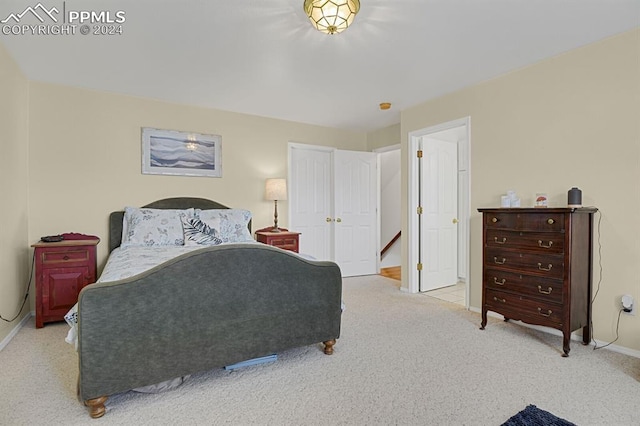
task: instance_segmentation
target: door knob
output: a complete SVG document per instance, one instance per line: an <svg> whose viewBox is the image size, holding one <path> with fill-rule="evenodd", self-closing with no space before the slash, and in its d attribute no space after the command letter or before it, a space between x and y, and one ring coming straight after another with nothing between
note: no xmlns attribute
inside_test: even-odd
<svg viewBox="0 0 640 426"><path fill-rule="evenodd" d="M336 221L336 222L340 223L342 221L341 218L337 218Z"/></svg>
<svg viewBox="0 0 640 426"><path fill-rule="evenodd" d="M328 216L325 220L327 221L325 222L331 222L333 219L329 217Z"/></svg>
<svg viewBox="0 0 640 426"><path fill-rule="evenodd" d="M452 221L453 224L457 224L459 222L457 218L454 218Z"/></svg>

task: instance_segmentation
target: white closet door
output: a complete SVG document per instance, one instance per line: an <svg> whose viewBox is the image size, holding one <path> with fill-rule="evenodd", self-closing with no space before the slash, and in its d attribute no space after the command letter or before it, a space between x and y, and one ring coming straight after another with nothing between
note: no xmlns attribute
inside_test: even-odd
<svg viewBox="0 0 640 426"><path fill-rule="evenodd" d="M290 145L290 173L288 177L290 218L288 228L292 231L301 232L299 243L299 252L313 257L319 260L330 260L334 259L333 250L333 234L332 223L326 219L331 219L333 214L332 163L333 159L332 149L312 148L299 148Z"/></svg>
<svg viewBox="0 0 640 426"><path fill-rule="evenodd" d="M344 151L328 148L290 143L290 161L288 185L290 189L289 210L289 229L300 233L300 253L311 255L319 260L332 260L339 264L343 276L377 274L377 268L377 154L368 152Z"/></svg>
<svg viewBox="0 0 640 426"><path fill-rule="evenodd" d="M377 218L376 214L377 202L377 154L369 152L348 151L336 150L335 155L335 186L335 260L340 265L343 276L368 275L377 274Z"/></svg>

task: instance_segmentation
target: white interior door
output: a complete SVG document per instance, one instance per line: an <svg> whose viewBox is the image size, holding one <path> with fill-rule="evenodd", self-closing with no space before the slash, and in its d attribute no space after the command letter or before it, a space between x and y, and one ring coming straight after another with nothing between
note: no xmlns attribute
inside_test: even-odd
<svg viewBox="0 0 640 426"><path fill-rule="evenodd" d="M457 179L458 175L457 144L430 138L425 135L422 139L423 159L423 171L420 185L422 193L423 222L421 239L422 243L422 276L420 280L420 291L427 291L456 284L458 276L457 269L457 246L458 200Z"/></svg>
<svg viewBox="0 0 640 426"><path fill-rule="evenodd" d="M334 219L335 235L335 260L340 266L343 276L368 275L377 274L377 154L370 152L364 152L336 150L334 154L335 180L335 215Z"/></svg>
<svg viewBox="0 0 640 426"><path fill-rule="evenodd" d="M289 229L301 233L299 243L299 251L320 260L333 260L333 230L329 221L333 216L333 191L332 187L333 159L332 149L313 148L290 146L290 169L288 182L289 192Z"/></svg>
<svg viewBox="0 0 640 426"><path fill-rule="evenodd" d="M343 151L337 149L296 144L290 144L289 154L289 229L300 233L300 252L310 255L319 260L333 260L339 265L343 276L377 274L377 154L369 152Z"/></svg>

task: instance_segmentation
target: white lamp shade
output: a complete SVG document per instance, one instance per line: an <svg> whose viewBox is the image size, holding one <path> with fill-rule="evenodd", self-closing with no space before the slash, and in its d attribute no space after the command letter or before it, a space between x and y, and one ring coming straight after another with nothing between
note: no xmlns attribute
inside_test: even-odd
<svg viewBox="0 0 640 426"><path fill-rule="evenodd" d="M265 196L266 200L287 200L287 192L286 179L282 178L274 178L266 180L265 191Z"/></svg>

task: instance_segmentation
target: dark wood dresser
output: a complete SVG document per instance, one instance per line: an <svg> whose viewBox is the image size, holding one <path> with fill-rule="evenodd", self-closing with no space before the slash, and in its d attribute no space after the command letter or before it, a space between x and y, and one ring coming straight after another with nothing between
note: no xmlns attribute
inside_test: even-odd
<svg viewBox="0 0 640 426"><path fill-rule="evenodd" d="M483 213L483 270L482 315L481 330L487 325L487 311L493 311L504 316L505 321L511 319L537 325L555 328L563 333L563 356L568 356L570 349L570 334L582 327L583 343L589 345L591 338L591 306L593 219L596 208L480 208L479 212Z"/></svg>

